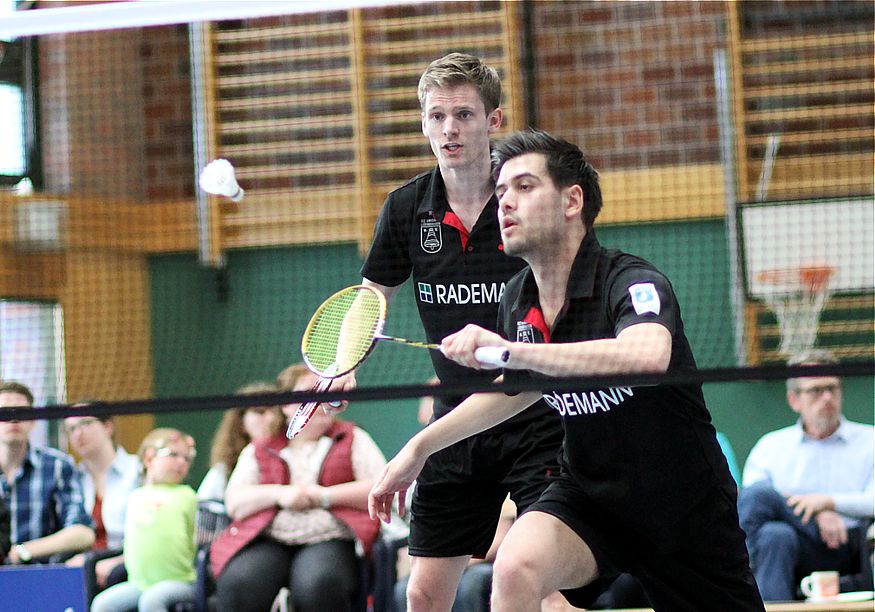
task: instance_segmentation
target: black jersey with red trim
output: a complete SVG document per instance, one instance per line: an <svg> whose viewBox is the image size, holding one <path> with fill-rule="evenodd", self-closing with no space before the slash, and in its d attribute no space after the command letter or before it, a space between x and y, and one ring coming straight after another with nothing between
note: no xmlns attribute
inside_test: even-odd
<svg viewBox="0 0 875 612"><path fill-rule="evenodd" d="M577 484L609 516L647 528L648 536L667 544L677 540L679 526L686 510L717 489L733 495L734 485L706 408L700 383L630 387L588 388L573 392L550 391L548 386L542 386L544 399L562 418L565 434L562 462ZM511 341L565 343L616 337L624 328L641 323L659 323L671 332L673 345L668 373L694 372L696 365L686 336L674 291L668 279L646 260L622 252L601 247L591 230L582 243L570 273L565 305L551 328L547 328L539 306L538 291L531 269L525 269L509 281L499 312L500 333ZM551 377L531 371L506 369L504 373L507 382L550 381Z"/></svg>
<svg viewBox="0 0 875 612"><path fill-rule="evenodd" d="M372 245L361 270L363 277L385 286L398 286L412 276L414 293L421 320L429 342L437 343L470 322L491 330L496 330L498 305L508 280L525 266L523 260L504 255L497 215L497 199L493 194L469 234L449 206L440 170L437 166L432 171L419 175L388 195L376 224ZM437 351L430 351L435 371L443 383L490 382L496 375L496 371L478 371L461 366L447 359ZM465 398L442 398L447 407L436 407L438 417Z"/></svg>

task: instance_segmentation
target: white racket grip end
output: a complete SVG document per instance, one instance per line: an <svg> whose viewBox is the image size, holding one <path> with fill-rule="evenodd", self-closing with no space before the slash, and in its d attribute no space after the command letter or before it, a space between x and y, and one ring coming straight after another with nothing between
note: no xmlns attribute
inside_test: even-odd
<svg viewBox="0 0 875 612"><path fill-rule="evenodd" d="M502 367L508 363L510 355L510 353L508 349L500 347L480 347L475 350L474 355L477 360L482 364L487 365L491 365L497 367Z"/></svg>

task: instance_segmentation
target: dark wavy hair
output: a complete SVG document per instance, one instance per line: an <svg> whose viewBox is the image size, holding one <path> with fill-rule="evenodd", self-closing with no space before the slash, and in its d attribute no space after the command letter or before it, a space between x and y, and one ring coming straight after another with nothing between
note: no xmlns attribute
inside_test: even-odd
<svg viewBox="0 0 875 612"><path fill-rule="evenodd" d="M597 171L588 163L579 147L565 140L538 129L528 130L515 132L495 144L492 151L493 176L496 180L504 164L511 159L530 153L542 154L546 159L546 168L554 184L560 189L579 184L583 192L584 198L582 218L586 228L590 230L602 207L602 198Z"/></svg>

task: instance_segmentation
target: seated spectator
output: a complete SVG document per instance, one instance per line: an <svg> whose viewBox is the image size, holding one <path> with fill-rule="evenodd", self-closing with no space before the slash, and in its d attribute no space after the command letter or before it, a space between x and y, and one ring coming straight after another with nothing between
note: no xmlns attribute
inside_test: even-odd
<svg viewBox="0 0 875 612"><path fill-rule="evenodd" d="M0 564L2 564L8 553L11 547L10 522L10 516L9 511L2 497L0 497Z"/></svg>
<svg viewBox="0 0 875 612"><path fill-rule="evenodd" d="M285 428L283 413L279 406L253 406L233 409L226 411L212 441L211 454L211 467L197 489L198 498L202 500L223 500L229 476L236 465L239 455L243 448L253 440L282 433ZM251 395L278 391L278 387L268 383L254 383L238 389L237 395Z"/></svg>
<svg viewBox="0 0 875 612"><path fill-rule="evenodd" d="M53 448L30 445L29 436L35 425L35 420L23 421L0 421L0 495L11 512L10 529L13 545L6 558L7 564L22 564L48 561L53 555L83 551L92 546L96 538L90 518L84 507L81 477L71 457ZM0 409L33 407L33 395L26 385L15 382L0 383Z"/></svg>
<svg viewBox="0 0 875 612"><path fill-rule="evenodd" d="M80 553L66 561L67 566L84 566L86 579L86 595L89 602L99 590L127 579L122 554L125 514L129 495L140 483L140 466L137 458L115 443L113 417L78 416L64 419L63 430L66 434L71 448L80 458L79 468L82 478L85 508L91 516L95 526L96 539L90 554Z"/></svg>
<svg viewBox="0 0 875 612"><path fill-rule="evenodd" d="M842 416L842 381L834 376L791 378L787 382L787 402L800 417L794 425L766 434L753 448L745 464L739 502L740 522L746 533L752 567L764 601L794 600L800 579L816 570L838 570L841 574L858 573L862 532L873 517L875 465L875 430L873 426L849 421ZM828 351L814 350L790 360L791 365L813 365L838 363Z"/></svg>
<svg viewBox="0 0 875 612"><path fill-rule="evenodd" d="M257 440L244 448L230 477L225 497L227 509L234 521L213 543L210 550L213 573L217 576L218 609L236 612L268 610L281 588L289 588L295 612L349 611L360 587L357 548L366 554L379 533L379 523L369 518L367 508L368 491L386 463L382 453L368 434L351 423L338 420L319 409L298 436L289 441L283 434ZM283 377L291 386L290 390L307 390L318 380L302 363L285 370ZM297 404L282 409L291 418Z"/></svg>
<svg viewBox="0 0 875 612"><path fill-rule="evenodd" d="M197 498L193 488L183 484L195 456L194 440L189 436L172 428L159 428L146 435L138 452L145 474L145 484L131 493L125 523L124 546L124 559L128 573L128 581L117 584L97 594L92 604L91 612L125 612L129 610L168 610L180 603L194 603L195 594L194 543L194 527Z"/></svg>

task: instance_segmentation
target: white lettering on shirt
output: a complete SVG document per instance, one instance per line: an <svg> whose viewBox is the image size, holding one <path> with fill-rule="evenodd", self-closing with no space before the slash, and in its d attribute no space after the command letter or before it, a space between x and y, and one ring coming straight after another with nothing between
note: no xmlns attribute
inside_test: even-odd
<svg viewBox="0 0 875 612"><path fill-rule="evenodd" d="M613 406L618 406L624 402L627 397L633 397L634 393L631 387L615 387L617 388L602 389L586 392L544 393L543 398L548 405L563 416L575 416L591 414L595 414L599 411L604 412L610 411Z"/></svg>
<svg viewBox="0 0 875 612"><path fill-rule="evenodd" d="M445 304L458 305L499 303L505 288L505 283L473 283L471 284L433 284L434 299L437 304Z"/></svg>

